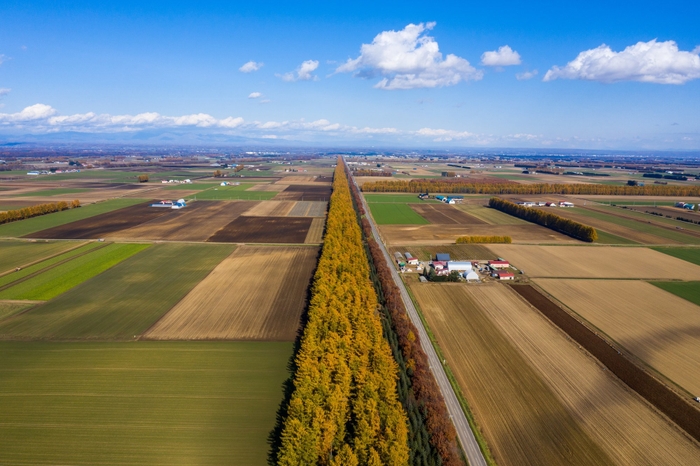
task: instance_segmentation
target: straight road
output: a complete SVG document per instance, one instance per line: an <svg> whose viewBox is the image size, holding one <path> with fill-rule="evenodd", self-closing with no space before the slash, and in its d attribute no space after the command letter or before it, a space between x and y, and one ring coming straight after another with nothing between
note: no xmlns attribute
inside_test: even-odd
<svg viewBox="0 0 700 466"><path fill-rule="evenodd" d="M377 239L392 274L394 280L399 290L406 309L412 322L418 330L421 345L428 358L431 370L444 397L448 412L455 427L459 441L467 457L470 466L487 466L486 462L455 393L438 356L429 338L426 330L400 276L392 264L392 259L380 237L379 232L372 218L367 203L362 195L363 206L374 236ZM355 180L351 177L355 184Z"/></svg>

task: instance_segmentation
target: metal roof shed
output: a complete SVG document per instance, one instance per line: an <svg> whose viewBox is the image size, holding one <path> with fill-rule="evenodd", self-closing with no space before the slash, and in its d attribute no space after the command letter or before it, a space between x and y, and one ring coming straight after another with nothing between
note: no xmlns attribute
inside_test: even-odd
<svg viewBox="0 0 700 466"><path fill-rule="evenodd" d="M443 261L445 262L450 261L450 255L446 253L437 253L436 256L436 260L441 262Z"/></svg>

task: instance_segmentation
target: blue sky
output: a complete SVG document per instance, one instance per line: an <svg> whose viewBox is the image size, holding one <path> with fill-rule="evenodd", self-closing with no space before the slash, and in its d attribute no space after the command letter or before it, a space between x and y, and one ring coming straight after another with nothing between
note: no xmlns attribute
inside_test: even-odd
<svg viewBox="0 0 700 466"><path fill-rule="evenodd" d="M700 150L700 30L694 20L700 16L700 3L690 2L663 5L656 2L587 2L585 6L562 6L560 2L524 2L431 4L406 2L345 2L340 7L323 2L40 2L4 0L0 6L0 132L4 139L40 134L79 133L121 135L125 140L136 134L196 134L199 140L289 142L330 145L396 145L422 147L536 147ZM239 70L248 62L260 64Z"/></svg>

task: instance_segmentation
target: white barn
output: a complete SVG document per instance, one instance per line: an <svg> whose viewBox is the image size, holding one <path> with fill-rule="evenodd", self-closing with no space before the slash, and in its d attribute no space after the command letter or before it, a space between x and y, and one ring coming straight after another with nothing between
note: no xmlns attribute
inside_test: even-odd
<svg viewBox="0 0 700 466"><path fill-rule="evenodd" d="M471 271L472 269L472 263L468 261L450 261L446 264L449 271L460 271L458 272Z"/></svg>

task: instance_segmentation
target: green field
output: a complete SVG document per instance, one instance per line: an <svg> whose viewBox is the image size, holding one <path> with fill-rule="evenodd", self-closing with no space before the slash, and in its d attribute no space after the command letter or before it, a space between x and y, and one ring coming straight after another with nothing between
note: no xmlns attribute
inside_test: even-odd
<svg viewBox="0 0 700 466"><path fill-rule="evenodd" d="M182 184L162 185L168 190L205 190L219 185L215 183L193 183L191 184Z"/></svg>
<svg viewBox="0 0 700 466"><path fill-rule="evenodd" d="M36 217L6 224L0 226L0 237L19 237L42 230L62 225L86 218L144 202L144 199L120 198L87 205L82 207Z"/></svg>
<svg viewBox="0 0 700 466"><path fill-rule="evenodd" d="M52 189L31 192L20 194L16 194L12 197L45 196L52 196L68 194L74 194L86 192L91 190L84 188L56 188Z"/></svg>
<svg viewBox="0 0 700 466"><path fill-rule="evenodd" d="M269 448L267 437L275 426L276 412L283 398L282 385L288 377L287 364L292 354L293 344L276 342L132 342L128 343L66 342L0 342L0 464L65 465L126 464L155 465L265 465Z"/></svg>
<svg viewBox="0 0 700 466"><path fill-rule="evenodd" d="M675 205L675 202L671 201L638 200L632 200L626 199L622 198L598 199L587 199L588 202L591 202L605 204L614 204L620 206L624 205L629 206L671 206Z"/></svg>
<svg viewBox="0 0 700 466"><path fill-rule="evenodd" d="M0 301L0 320L20 312L33 306L33 304L16 302Z"/></svg>
<svg viewBox="0 0 700 466"><path fill-rule="evenodd" d="M635 241L612 234L599 229L596 229L598 235L598 239L593 243L602 244L640 244Z"/></svg>
<svg viewBox="0 0 700 466"><path fill-rule="evenodd" d="M684 234L679 231L671 230L640 221L628 218L623 218L617 215L586 209L576 207L572 209L577 213L632 229L638 231L651 234L666 239L685 244L700 244L700 238ZM653 221L657 220L647 215L643 220ZM631 212L625 211L624 216ZM636 214L640 216L645 214Z"/></svg>
<svg viewBox="0 0 700 466"><path fill-rule="evenodd" d="M144 332L157 320L177 303L221 261L235 249L234 245L194 244L171 244L154 245L48 302L18 316L7 319L0 323L0 339L107 339L130 340Z"/></svg>
<svg viewBox="0 0 700 466"><path fill-rule="evenodd" d="M700 306L700 282L695 281L693 282L650 282L654 285L668 292L678 296Z"/></svg>
<svg viewBox="0 0 700 466"><path fill-rule="evenodd" d="M406 204L390 203L373 203L369 205L373 217L377 224L381 225L398 224L428 224L429 222L417 213Z"/></svg>
<svg viewBox="0 0 700 466"><path fill-rule="evenodd" d="M0 299L19 300L49 300L96 276L151 245L129 243L129 244L109 244L103 247L93 248L94 250L61 264L0 292ZM89 246L101 243L93 243Z"/></svg>
<svg viewBox="0 0 700 466"><path fill-rule="evenodd" d="M221 186L217 185L209 189L190 196L188 198L195 198L198 200L269 200L278 194L277 192L257 191L245 191L254 186L254 183L242 183L241 185L235 186Z"/></svg>
<svg viewBox="0 0 700 466"><path fill-rule="evenodd" d="M672 256L692 263L700 266L700 248L693 248L671 247L655 247L654 249L658 251Z"/></svg>
<svg viewBox="0 0 700 466"><path fill-rule="evenodd" d="M36 242L36 243L20 241L0 241L0 250L3 252L0 255L0 273L28 264L52 255L60 253L77 245L76 243L68 242Z"/></svg>
<svg viewBox="0 0 700 466"><path fill-rule="evenodd" d="M482 205L470 205L465 204L456 206L458 208L488 223L492 225L507 225L528 224L531 223L508 214Z"/></svg>
<svg viewBox="0 0 700 466"><path fill-rule="evenodd" d="M10 284L39 273L43 270L56 266L61 263L68 261L75 257L89 252L96 248L103 247L105 244L96 242L86 243L79 243L65 242L65 246L73 246L74 248L61 254L54 255L31 265L22 268L18 271L14 271L0 276L0 291L8 288Z"/></svg>
<svg viewBox="0 0 700 466"><path fill-rule="evenodd" d="M424 200L419 199L417 194L374 194L368 193L363 195L368 203L404 203L402 204L411 203L419 204L422 203L435 203L440 202L434 199Z"/></svg>
<svg viewBox="0 0 700 466"><path fill-rule="evenodd" d="M655 216L629 209L623 209L615 207L611 207L603 206L602 209L611 213L619 213L619 215L623 215L640 220L644 222L650 221L667 225L673 227L680 227L684 229L700 232L700 225L679 221L673 218L669 218L660 216Z"/></svg>

